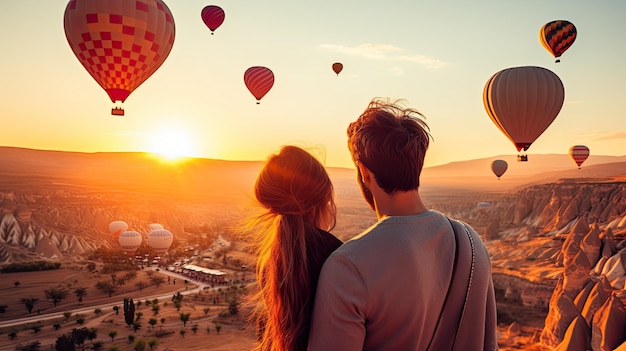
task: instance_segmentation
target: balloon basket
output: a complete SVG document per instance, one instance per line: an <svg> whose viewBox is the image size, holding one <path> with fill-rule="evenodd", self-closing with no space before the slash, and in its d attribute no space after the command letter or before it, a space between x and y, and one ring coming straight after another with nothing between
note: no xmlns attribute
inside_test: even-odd
<svg viewBox="0 0 626 351"><path fill-rule="evenodd" d="M118 116L124 116L124 109L120 107L113 107L111 110L111 115Z"/></svg>
<svg viewBox="0 0 626 351"><path fill-rule="evenodd" d="M518 155L517 157L517 161L520 162L527 162L528 160L528 156L526 155Z"/></svg>

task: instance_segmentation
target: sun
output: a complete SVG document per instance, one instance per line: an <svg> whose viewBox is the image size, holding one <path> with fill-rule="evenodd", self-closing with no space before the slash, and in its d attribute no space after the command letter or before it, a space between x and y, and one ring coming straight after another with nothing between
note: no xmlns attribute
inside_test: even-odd
<svg viewBox="0 0 626 351"><path fill-rule="evenodd" d="M149 149L150 152L157 155L163 160L173 162L179 161L193 156L194 152L192 140L188 134L177 130L165 130L154 133L151 137L151 145Z"/></svg>

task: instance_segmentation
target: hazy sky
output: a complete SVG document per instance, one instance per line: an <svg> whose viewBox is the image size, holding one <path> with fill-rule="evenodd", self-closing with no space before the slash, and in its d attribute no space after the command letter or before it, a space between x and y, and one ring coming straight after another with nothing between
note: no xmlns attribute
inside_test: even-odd
<svg viewBox="0 0 626 351"><path fill-rule="evenodd" d="M0 145L71 151L156 151L180 147L190 156L236 160L261 160L286 143L322 149L328 166L352 166L346 146L345 130L373 97L402 98L425 115L434 139L425 164L431 166L456 161L517 153L512 143L492 124L482 104L483 87L492 74L505 68L530 65L545 67L558 74L565 86L566 102L556 120L529 150L529 154L566 153L571 145L586 144L594 155L626 155L626 47L626 1L548 0L437 1L391 0L308 1L246 0L209 2L197 0L165 0L175 19L176 35L172 52L158 71L125 100L126 117L110 116L111 100L76 59L67 42L62 25L67 0L0 1L0 78L1 119ZM567 19L576 25L579 34L558 65L537 39L540 26L554 19ZM275 74L275 86L258 105L243 83L243 72L250 66L268 66ZM224 8L226 20L213 36L200 18L201 9L210 4ZM344 71L337 77L331 69L332 62L343 62Z"/></svg>

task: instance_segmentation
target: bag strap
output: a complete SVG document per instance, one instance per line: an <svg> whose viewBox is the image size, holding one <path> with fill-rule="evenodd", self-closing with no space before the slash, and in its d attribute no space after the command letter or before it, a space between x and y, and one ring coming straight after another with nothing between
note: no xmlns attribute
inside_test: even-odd
<svg viewBox="0 0 626 351"><path fill-rule="evenodd" d="M462 240L456 229L454 224L451 219L447 217L452 227L456 242L454 264L451 279L435 329L428 345L427 350L432 348L438 350L452 350L454 346L456 338L460 330L470 292L474 272L475 258L475 247L473 238L467 226L463 224L468 240ZM471 249L471 258L464 254L463 262L459 262L460 256L460 251L464 249ZM465 295L455 294L451 294L451 291L458 290L465 288Z"/></svg>

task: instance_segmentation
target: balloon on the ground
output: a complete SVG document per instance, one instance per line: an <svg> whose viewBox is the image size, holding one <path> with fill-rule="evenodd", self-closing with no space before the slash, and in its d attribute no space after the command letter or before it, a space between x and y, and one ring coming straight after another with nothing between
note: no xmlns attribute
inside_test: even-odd
<svg viewBox="0 0 626 351"><path fill-rule="evenodd" d="M153 74L163 63L171 51L175 36L175 26L173 17L169 9L162 0L108 0L104 1L82 0L70 0L66 7L64 15L64 29L67 40L72 50L82 65L99 85L104 89L113 103L125 101L131 93ZM111 112L115 115L124 115L123 109L115 107Z"/></svg>
<svg viewBox="0 0 626 351"><path fill-rule="evenodd" d="M109 228L110 232L114 239L118 238L122 232L128 230L128 225L125 221L117 220L118 221L113 221L109 224Z"/></svg>
<svg viewBox="0 0 626 351"><path fill-rule="evenodd" d="M169 230L163 229L155 229L150 232L147 237L148 245L157 253L163 253L167 252L173 241L173 234Z"/></svg>
<svg viewBox="0 0 626 351"><path fill-rule="evenodd" d="M225 13L221 7L214 5L208 5L202 9L201 13L201 17L206 26L210 29L212 36L215 30L221 26L225 19Z"/></svg>
<svg viewBox="0 0 626 351"><path fill-rule="evenodd" d="M333 70L337 75L338 77L339 73L343 70L343 64L338 62L332 64L332 68Z"/></svg>
<svg viewBox="0 0 626 351"><path fill-rule="evenodd" d="M244 74L244 83L248 89L256 99L258 105L261 99L269 92L272 87L274 83L274 74L269 68L260 66L254 66L247 69Z"/></svg>
<svg viewBox="0 0 626 351"><path fill-rule="evenodd" d="M486 111L493 122L508 139L512 141L518 151L527 150L531 145L550 125L558 115L564 102L565 92L563 84L559 77L550 70L541 67L529 66L523 66L504 69L493 75L486 83L483 93L483 100Z"/></svg>
<svg viewBox="0 0 626 351"><path fill-rule="evenodd" d="M590 153L590 151L588 147L583 145L576 145L571 147L570 146L569 153L570 157L572 158L577 165L580 170L581 166L585 161L588 157Z"/></svg>
<svg viewBox="0 0 626 351"><path fill-rule="evenodd" d="M508 168L508 164L506 161L502 160L494 160L491 165L491 168L493 172L497 177L499 179L505 173Z"/></svg>
<svg viewBox="0 0 626 351"><path fill-rule="evenodd" d="M575 40L577 35L576 27L570 22L565 20L556 20L547 23L543 26L541 28L539 32L539 39L544 48L554 56L556 63L560 62L560 57L565 51L571 47Z"/></svg>
<svg viewBox="0 0 626 351"><path fill-rule="evenodd" d="M164 229L164 226L162 224L156 223L152 223L148 225L150 230L163 229Z"/></svg>
<svg viewBox="0 0 626 351"><path fill-rule="evenodd" d="M121 248L124 252L130 253L134 253L140 246L142 242L142 237L140 233L135 231L123 231L119 236L118 241Z"/></svg>

